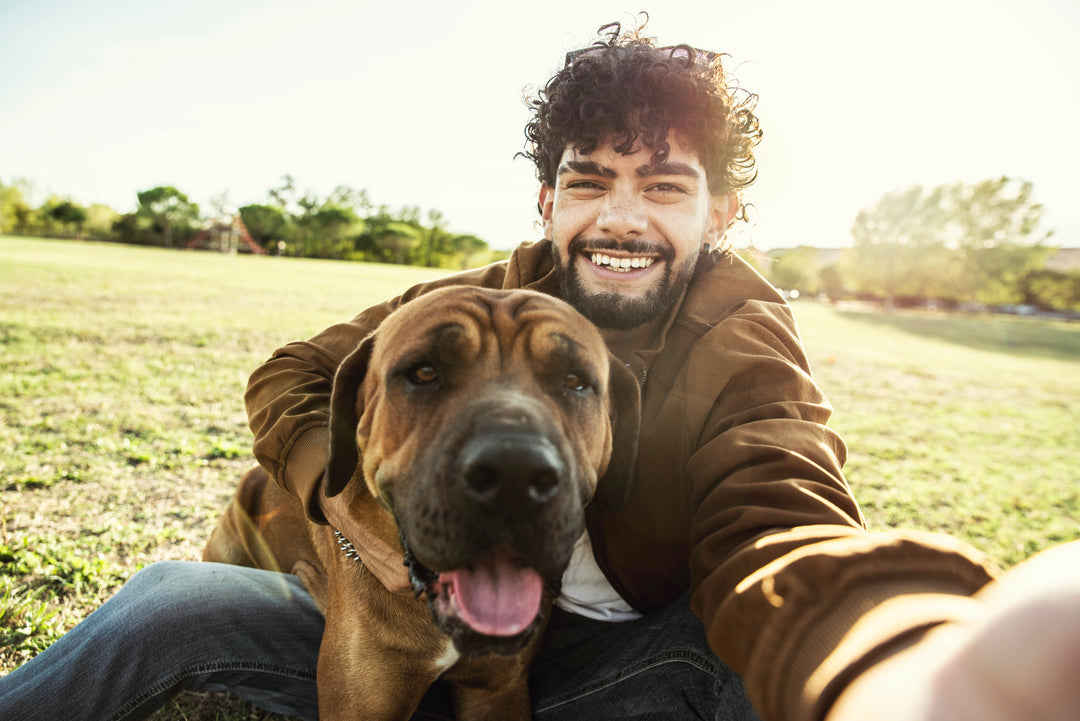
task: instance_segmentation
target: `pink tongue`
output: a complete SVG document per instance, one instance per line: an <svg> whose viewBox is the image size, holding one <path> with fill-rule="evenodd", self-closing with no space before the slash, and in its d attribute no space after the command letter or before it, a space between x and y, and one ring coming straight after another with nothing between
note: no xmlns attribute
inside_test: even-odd
<svg viewBox="0 0 1080 721"><path fill-rule="evenodd" d="M512 636L521 632L532 623L539 610L543 586L542 578L534 570L518 566L505 554L497 553L488 556L470 568L461 568L441 574L440 581L451 585L462 620L478 633L494 636Z"/></svg>

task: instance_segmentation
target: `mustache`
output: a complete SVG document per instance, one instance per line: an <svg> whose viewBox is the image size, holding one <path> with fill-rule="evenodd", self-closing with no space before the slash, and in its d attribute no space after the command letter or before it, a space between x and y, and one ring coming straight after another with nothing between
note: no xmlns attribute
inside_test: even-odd
<svg viewBox="0 0 1080 721"><path fill-rule="evenodd" d="M627 253L633 255L657 255L670 265L674 260L674 251L668 244L656 243L639 239L632 239L620 242L609 238L590 239L578 236L571 241L568 246L568 254L572 255L589 251L607 251Z"/></svg>

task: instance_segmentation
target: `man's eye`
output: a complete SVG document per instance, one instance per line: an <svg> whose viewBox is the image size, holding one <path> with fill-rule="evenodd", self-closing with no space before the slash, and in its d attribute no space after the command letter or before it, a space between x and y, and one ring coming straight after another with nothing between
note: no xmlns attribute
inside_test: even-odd
<svg viewBox="0 0 1080 721"><path fill-rule="evenodd" d="M437 380L439 376L437 371L433 365L424 363L416 366L409 371L408 378L414 383L422 385L431 383Z"/></svg>
<svg viewBox="0 0 1080 721"><path fill-rule="evenodd" d="M590 180L578 180L569 182L564 186L568 189L585 190L599 190L603 188L600 184Z"/></svg>

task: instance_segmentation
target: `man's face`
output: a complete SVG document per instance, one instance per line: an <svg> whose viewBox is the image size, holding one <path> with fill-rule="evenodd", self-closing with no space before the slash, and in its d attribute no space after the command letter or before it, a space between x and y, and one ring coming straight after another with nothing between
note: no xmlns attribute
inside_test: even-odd
<svg viewBox="0 0 1080 721"><path fill-rule="evenodd" d="M706 175L696 153L683 146L677 139L669 136L670 154L665 162L653 165L651 149L641 146L628 156L615 151L607 142L588 155L568 147L561 160L554 188L543 186L539 196L546 236L552 240L556 271L563 297L602 329L629 330L662 317L673 307L691 278L703 243L717 244L735 212L735 203L729 196L710 196Z"/></svg>

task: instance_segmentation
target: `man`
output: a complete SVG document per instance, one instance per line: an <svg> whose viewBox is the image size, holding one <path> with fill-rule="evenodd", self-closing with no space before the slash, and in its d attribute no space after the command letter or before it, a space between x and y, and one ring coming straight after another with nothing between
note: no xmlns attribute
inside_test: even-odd
<svg viewBox="0 0 1080 721"><path fill-rule="evenodd" d="M509 262L418 287L306 342L287 345L252 376L247 398L258 460L277 481L301 499L311 518L329 523L353 541L368 568L391 590L406 590L399 549L379 547L319 485L326 459L328 392L338 362L397 305L446 283L533 288L568 299L600 327L611 350L636 372L642 388L642 436L636 478L623 503L589 505L587 526L533 675L533 697L537 719L682 718L755 719L747 694L763 719L1076 719L1080 582L1061 583L1060 570L1080 567L1075 544L988 587L993 572L974 552L946 538L919 534L869 534L841 473L844 445L826 425L830 407L812 380L790 311L772 288L722 246L724 233L739 211L739 191L753 179L753 147L759 136L751 99L733 98L714 55L682 46L664 49L614 26L604 41L572 55L535 101L526 156L536 162L545 241L519 247ZM200 564L156 564L136 575L115 598L45 653L0 683L0 717L136 719L180 689L226 688L271 710L314 717L314 668L322 621L298 581L278 574ZM433 689L417 718L440 718L439 688ZM1000 677L1017 651L1034 649L1025 666Z"/></svg>

